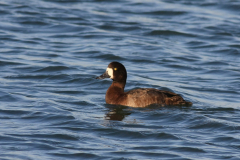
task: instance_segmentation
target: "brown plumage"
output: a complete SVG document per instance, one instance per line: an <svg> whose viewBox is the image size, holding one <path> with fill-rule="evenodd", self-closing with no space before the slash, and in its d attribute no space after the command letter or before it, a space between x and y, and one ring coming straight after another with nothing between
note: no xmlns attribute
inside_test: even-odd
<svg viewBox="0 0 240 160"><path fill-rule="evenodd" d="M99 77L96 79L111 78L113 81L111 85L107 91L105 99L107 104L121 105L133 107L145 107L151 104L158 104L163 106L166 105L192 105L192 103L186 101L179 95L169 91L165 91L152 88L144 88L134 89L127 92L124 92L124 88L126 83L127 75L126 69L125 68L121 63L117 62L113 62L108 65L107 71L104 74Z"/></svg>

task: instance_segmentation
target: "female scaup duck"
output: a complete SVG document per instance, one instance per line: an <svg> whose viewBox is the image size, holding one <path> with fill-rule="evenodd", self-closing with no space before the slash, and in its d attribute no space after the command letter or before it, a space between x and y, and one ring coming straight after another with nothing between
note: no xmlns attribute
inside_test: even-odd
<svg viewBox="0 0 240 160"><path fill-rule="evenodd" d="M121 105L133 107L145 107L151 104L168 105L190 105L193 103L185 101L180 95L179 95L169 91L164 91L152 88L144 88L134 89L127 92L124 92L124 88L126 83L127 76L127 72L125 68L121 63L117 62L111 62L108 66L108 67L105 73L98 77L96 78L98 79L111 78L113 81L111 85L107 90L105 99L107 104Z"/></svg>

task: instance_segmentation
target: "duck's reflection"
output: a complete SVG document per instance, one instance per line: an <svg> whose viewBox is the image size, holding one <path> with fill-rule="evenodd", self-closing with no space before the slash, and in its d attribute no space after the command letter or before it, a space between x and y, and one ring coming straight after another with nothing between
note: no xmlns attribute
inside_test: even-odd
<svg viewBox="0 0 240 160"><path fill-rule="evenodd" d="M111 120L122 121L126 116L131 114L131 113L128 109L127 111L128 107L124 106L113 106L111 105L106 107L108 110L105 117L106 120Z"/></svg>

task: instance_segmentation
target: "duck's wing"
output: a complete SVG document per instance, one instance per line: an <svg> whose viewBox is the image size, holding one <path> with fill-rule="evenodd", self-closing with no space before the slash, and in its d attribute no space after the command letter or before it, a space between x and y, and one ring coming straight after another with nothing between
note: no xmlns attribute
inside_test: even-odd
<svg viewBox="0 0 240 160"><path fill-rule="evenodd" d="M159 91L162 92L165 96L165 104L168 105L186 105L188 106L193 104L190 102L185 101L180 95L169 91Z"/></svg>
<svg viewBox="0 0 240 160"><path fill-rule="evenodd" d="M165 91L151 88L139 88L141 89L137 89L131 90L127 92L126 93L128 100L129 103L128 106L137 107L143 107L147 106L151 104L170 105L191 105L191 102L187 102L179 95L169 91Z"/></svg>

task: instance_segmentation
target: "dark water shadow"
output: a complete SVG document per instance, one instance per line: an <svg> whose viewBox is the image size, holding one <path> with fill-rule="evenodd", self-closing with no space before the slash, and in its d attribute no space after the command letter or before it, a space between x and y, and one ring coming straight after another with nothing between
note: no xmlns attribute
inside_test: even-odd
<svg viewBox="0 0 240 160"><path fill-rule="evenodd" d="M130 108L126 106L114 105L112 105L106 104L106 108L108 109L105 115L105 119L108 120L122 121L125 117L131 114L132 112L128 110Z"/></svg>
<svg viewBox="0 0 240 160"><path fill-rule="evenodd" d="M104 118L106 120L122 121L123 119L132 114L132 113L137 111L142 112L154 112L165 111L167 110L172 111L176 110L188 112L191 110L191 106L163 106L155 104L150 105L146 107L140 108L129 107L127 106L115 105L105 104L105 106L107 109L107 111Z"/></svg>

